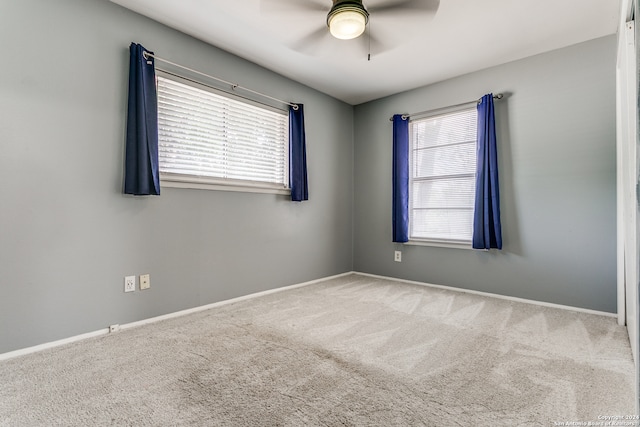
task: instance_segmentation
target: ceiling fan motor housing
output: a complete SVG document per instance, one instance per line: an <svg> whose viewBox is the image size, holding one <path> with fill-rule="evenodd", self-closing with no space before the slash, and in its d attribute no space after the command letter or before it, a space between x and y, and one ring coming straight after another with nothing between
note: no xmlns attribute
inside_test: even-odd
<svg viewBox="0 0 640 427"><path fill-rule="evenodd" d="M355 12L361 14L365 19L365 24L368 23L369 14L362 4L362 0L333 0L333 5L327 16L327 26L330 26L330 23L333 17L339 13L349 11Z"/></svg>

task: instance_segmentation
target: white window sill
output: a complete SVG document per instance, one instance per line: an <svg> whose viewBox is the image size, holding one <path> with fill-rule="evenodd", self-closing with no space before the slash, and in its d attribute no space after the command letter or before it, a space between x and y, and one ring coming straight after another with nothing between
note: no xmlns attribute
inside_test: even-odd
<svg viewBox="0 0 640 427"><path fill-rule="evenodd" d="M448 241L426 240L410 240L403 244L407 245L422 246L441 247L459 249L473 250L472 246L472 242L462 242Z"/></svg>
<svg viewBox="0 0 640 427"><path fill-rule="evenodd" d="M212 180L207 178L189 177L182 176L178 177L174 176L169 176L160 174L160 183L161 187L170 188L181 188L220 191L245 192L285 195L291 195L291 189L266 184L250 182L218 180Z"/></svg>

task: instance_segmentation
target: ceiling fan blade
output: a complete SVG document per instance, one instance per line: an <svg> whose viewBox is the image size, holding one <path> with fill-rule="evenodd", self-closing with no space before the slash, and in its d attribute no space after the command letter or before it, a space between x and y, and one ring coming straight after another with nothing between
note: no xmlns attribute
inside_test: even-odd
<svg viewBox="0 0 640 427"><path fill-rule="evenodd" d="M310 33L296 41L294 44L289 47L299 52L307 54L313 54L317 49L323 40L327 39L331 36L327 27L324 25Z"/></svg>
<svg viewBox="0 0 640 427"><path fill-rule="evenodd" d="M403 13L412 14L416 12L422 12L435 13L438 9L440 4L440 0L402 0L400 1L389 2L370 7L366 7L368 12L372 14L378 14L383 13L387 14L392 13L396 14Z"/></svg>
<svg viewBox="0 0 640 427"><path fill-rule="evenodd" d="M260 10L266 12L282 13L293 12L317 11L328 12L331 6L329 0L321 1L323 0L260 0Z"/></svg>

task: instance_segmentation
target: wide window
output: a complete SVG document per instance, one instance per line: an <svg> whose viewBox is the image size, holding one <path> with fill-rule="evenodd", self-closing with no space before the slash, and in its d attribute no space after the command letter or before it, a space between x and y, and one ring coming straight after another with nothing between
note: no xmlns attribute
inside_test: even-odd
<svg viewBox="0 0 640 427"><path fill-rule="evenodd" d="M413 241L470 245L472 240L476 161L477 110L475 105L464 109L451 110L426 117L411 120L409 125L410 141L410 154L409 239Z"/></svg>
<svg viewBox="0 0 640 427"><path fill-rule="evenodd" d="M189 183L211 188L233 189L280 190L285 191L288 187L288 114L284 111L235 97L200 84L160 72L157 77L158 97L159 159L160 176L163 183Z"/></svg>

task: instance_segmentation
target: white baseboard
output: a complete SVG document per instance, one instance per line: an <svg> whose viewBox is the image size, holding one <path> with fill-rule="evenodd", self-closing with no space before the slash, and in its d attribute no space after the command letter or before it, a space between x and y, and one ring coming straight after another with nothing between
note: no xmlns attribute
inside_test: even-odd
<svg viewBox="0 0 640 427"><path fill-rule="evenodd" d="M608 317L617 317L617 313L612 313L576 307L533 300L491 293L460 288L448 286L438 285L428 283L397 278L366 273L354 272L354 274L386 280L391 280L405 283L447 290L456 292L460 292L512 301L517 302L540 306L560 309L598 315Z"/></svg>
<svg viewBox="0 0 640 427"><path fill-rule="evenodd" d="M263 296L284 291L307 286L320 282L353 274L353 272L347 272L336 275L301 283L263 291L213 303L162 315L122 325L120 325L120 329L127 329L144 325L164 320L182 316L222 306Z"/></svg>
<svg viewBox="0 0 640 427"><path fill-rule="evenodd" d="M105 328L99 330L78 335L71 337L26 348L8 352L6 353L0 354L0 361L2 361L29 354L38 352L52 348L95 337L108 334L109 332L109 328Z"/></svg>
<svg viewBox="0 0 640 427"><path fill-rule="evenodd" d="M192 308L150 318L125 324L118 325L120 330L128 329L164 320L182 316L242 301L292 289L303 287L327 280L341 277L353 274L352 271L336 275L313 280L284 287L267 290L235 298ZM82 334L59 340L0 354L0 361L6 360L60 346L111 333L108 327L99 330Z"/></svg>
<svg viewBox="0 0 640 427"><path fill-rule="evenodd" d="M409 280L353 271L283 287L260 292L175 312L125 324L118 325L121 330L137 327L210 309L271 294L310 285L328 280L355 274L363 276L385 280L391 280L409 284L424 286L457 292L461 292L535 305L592 314L609 317L617 317L616 313L611 313L563 305L532 300L484 292ZM110 333L108 327L102 329L51 342L0 354L0 361L6 360L87 339L96 337Z"/></svg>

